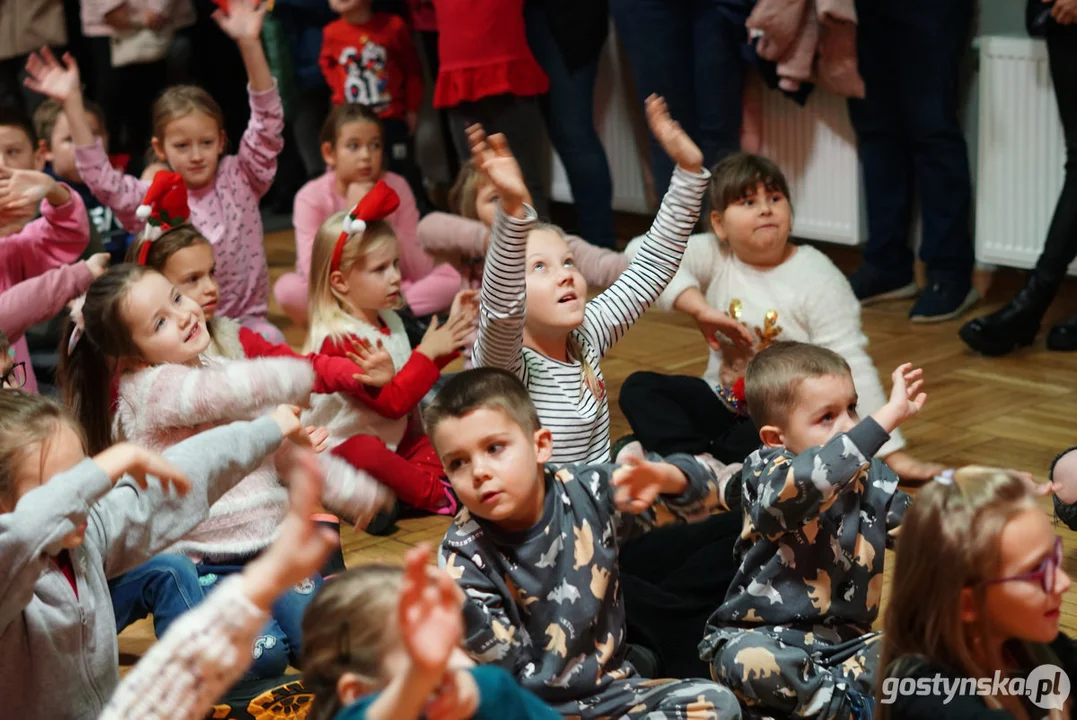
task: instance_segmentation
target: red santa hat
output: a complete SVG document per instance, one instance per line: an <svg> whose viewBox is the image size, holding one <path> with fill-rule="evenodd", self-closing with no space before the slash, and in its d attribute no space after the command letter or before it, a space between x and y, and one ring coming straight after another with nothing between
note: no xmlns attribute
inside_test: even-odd
<svg viewBox="0 0 1077 720"><path fill-rule="evenodd" d="M190 215L186 185L181 176L173 171L161 170L156 173L152 182L136 212L137 217L146 221L147 225L143 233L142 245L139 252L139 263L144 265L151 243L163 233L187 222Z"/></svg>
<svg viewBox="0 0 1077 720"><path fill-rule="evenodd" d="M335 246L331 261L331 271L339 270L340 261L343 249L348 239L354 235L364 232L369 223L384 220L399 207L399 196L383 181L379 181L346 216L342 223L342 231Z"/></svg>

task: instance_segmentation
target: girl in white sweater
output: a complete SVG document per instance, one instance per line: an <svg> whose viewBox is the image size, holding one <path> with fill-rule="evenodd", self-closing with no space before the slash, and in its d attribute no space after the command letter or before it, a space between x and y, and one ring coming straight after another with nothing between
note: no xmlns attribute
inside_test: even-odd
<svg viewBox="0 0 1077 720"><path fill-rule="evenodd" d="M679 270L656 303L664 310L677 309L694 317L712 351L703 378L637 372L627 378L620 395L620 405L637 438L645 449L663 454L676 452L709 453L724 463L739 463L760 445L757 432L743 408L743 375L749 359L778 338L819 344L842 355L852 370L862 416L874 412L887 401L860 324L860 307L846 278L827 257L813 247L790 244L792 211L786 179L777 165L760 156L738 152L717 164L710 183L711 224L715 234L692 235ZM897 474L906 479L929 480L943 467L917 460L904 451L905 441L897 431L879 453ZM631 256L642 249L642 244L636 239L625 252ZM729 331L731 318L743 324L737 333ZM738 338L736 343L718 335L717 331Z"/></svg>

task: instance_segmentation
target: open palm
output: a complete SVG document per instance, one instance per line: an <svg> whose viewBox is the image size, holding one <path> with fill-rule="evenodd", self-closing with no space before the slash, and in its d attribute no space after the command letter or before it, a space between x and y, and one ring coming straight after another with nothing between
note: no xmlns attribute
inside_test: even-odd
<svg viewBox="0 0 1077 720"><path fill-rule="evenodd" d="M18 213L23 209L35 207L49 192L55 186L55 181L48 175L42 172L27 170L15 170L5 167L0 167L0 207Z"/></svg>
<svg viewBox="0 0 1077 720"><path fill-rule="evenodd" d="M656 139L670 158L680 167L691 170L699 170L703 161L703 153L688 134L671 116L665 101L661 96L651 95L646 99L645 108L648 124Z"/></svg>
<svg viewBox="0 0 1077 720"><path fill-rule="evenodd" d="M432 672L443 671L454 649L460 646L463 635L462 596L454 581L445 573L439 570L433 577L428 569L431 548L427 545L420 545L406 554L403 584L399 604L399 623L401 638L413 663L421 669Z"/></svg>
<svg viewBox="0 0 1077 720"><path fill-rule="evenodd" d="M76 62L70 54L63 55L63 65L58 61L49 48L45 47L38 53L32 53L27 60L26 69L28 76L24 82L30 90L54 99L64 102L80 91L81 85L79 70Z"/></svg>
<svg viewBox="0 0 1077 720"><path fill-rule="evenodd" d="M251 39L256 39L260 37L264 18L268 6L264 4L259 5L257 0L231 0L227 5L227 11L219 9L213 13L212 17L226 34L234 40Z"/></svg>
<svg viewBox="0 0 1077 720"><path fill-rule="evenodd" d="M515 201L530 202L530 195L520 167L512 153L505 136L499 133L487 137L482 125L471 125L467 131L474 161L477 166L497 189L503 205L508 206Z"/></svg>

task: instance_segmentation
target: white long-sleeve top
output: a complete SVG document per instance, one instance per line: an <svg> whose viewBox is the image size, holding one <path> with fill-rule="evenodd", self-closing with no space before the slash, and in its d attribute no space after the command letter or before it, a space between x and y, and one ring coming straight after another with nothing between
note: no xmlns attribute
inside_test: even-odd
<svg viewBox="0 0 1077 720"><path fill-rule="evenodd" d="M729 250L721 247L713 234L704 233L691 236L680 268L656 304L664 310L672 310L677 297L688 288L700 289L711 307L728 312L732 301L740 299L742 306L741 320L754 332L765 329L765 314L772 310L777 312L777 326L782 329L775 339L807 342L825 347L841 355L849 365L859 398L860 417L872 414L886 403L887 398L873 362L866 350L868 341L861 327L860 306L846 278L827 256L811 246L799 246L790 258L777 267L766 269L753 267L741 261ZM712 351L703 378L713 389L719 384L730 384L743 374L748 362L758 349L758 338L757 346L749 351L739 351L729 343L723 343L723 353ZM905 442L899 431L894 431L879 453L880 458L904 447ZM629 244L625 254L633 256L643 248L644 240L638 237Z"/></svg>
<svg viewBox="0 0 1077 720"><path fill-rule="evenodd" d="M698 218L710 174L706 170L694 175L677 167L657 215L638 252L623 274L605 291L586 304L583 324L570 335L595 373L601 389L598 397L583 384L580 361L563 363L522 345L526 311L526 250L528 234L538 218L530 206L524 219L518 219L498 212L484 270L480 295L480 324L472 355L474 367L490 366L503 368L515 373L528 388L543 426L553 431L553 463L602 463L610 461L609 412L600 360L655 301L675 275L690 234Z"/></svg>

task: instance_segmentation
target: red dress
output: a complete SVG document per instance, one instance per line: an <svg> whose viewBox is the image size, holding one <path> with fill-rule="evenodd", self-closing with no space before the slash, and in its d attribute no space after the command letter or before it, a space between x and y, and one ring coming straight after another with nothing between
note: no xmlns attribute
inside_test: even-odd
<svg viewBox="0 0 1077 720"><path fill-rule="evenodd" d="M533 56L527 43L523 14L524 0L435 0L439 37L439 71L434 96L434 107L444 108L494 95L507 94L525 97L547 93L549 85L547 77Z"/></svg>

